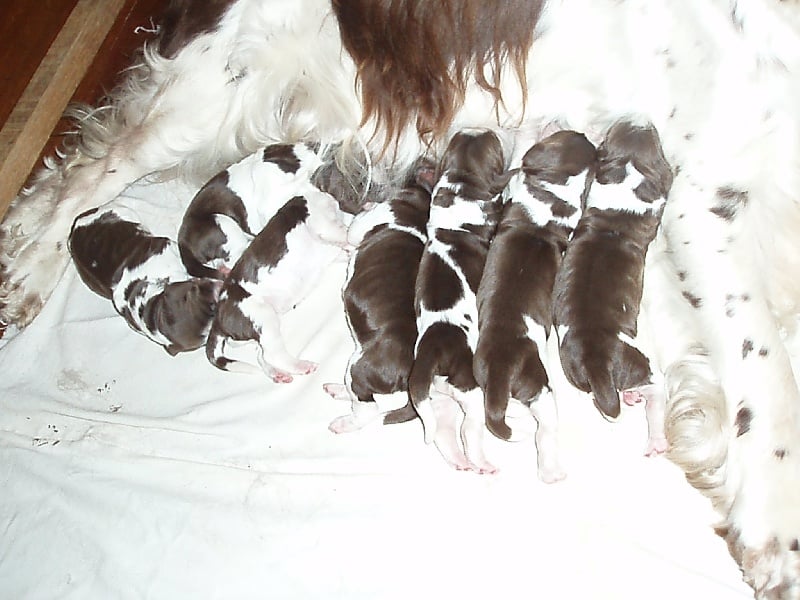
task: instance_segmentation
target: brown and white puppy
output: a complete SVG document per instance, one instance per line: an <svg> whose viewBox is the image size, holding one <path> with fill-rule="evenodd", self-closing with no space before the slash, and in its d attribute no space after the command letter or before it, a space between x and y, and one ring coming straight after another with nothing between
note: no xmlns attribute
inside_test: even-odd
<svg viewBox="0 0 800 600"><path fill-rule="evenodd" d="M502 208L501 194L508 180L501 142L493 132L470 132L462 131L453 136L443 156L439 169L440 176L433 191L428 226L428 241L422 256L416 284L415 306L418 332L414 362L409 378L410 397L423 423L426 443L435 441L438 449L454 447L446 439L456 439L454 411L448 410L446 422L437 422L437 408L431 397L431 388L452 397L465 413L460 435L464 445L463 453L442 454L453 467L487 473L497 470L483 455L484 412L482 392L473 375L473 356L478 340L478 314L476 296L488 251Z"/></svg>
<svg viewBox="0 0 800 600"><path fill-rule="evenodd" d="M496 436L505 440L514 439L505 419L510 397L528 407L538 423L536 436L539 478L546 482L558 481L565 476L558 462L557 435L558 420L555 401L547 373L546 345L552 329L552 295L555 278L565 249L581 213L581 208L592 179L596 153L594 146L582 134L572 131L559 131L536 144L524 155L521 168L509 182L505 207L489 251L482 279L477 292L479 335L473 363L475 379L485 394L486 426Z"/></svg>
<svg viewBox="0 0 800 600"><path fill-rule="evenodd" d="M351 257L343 293L345 313L356 347L347 364L343 384L325 384L324 390L335 398L351 400L352 412L337 418L328 426L332 432L341 433L359 429L381 416L374 396L401 393L407 397L409 375L414 359L414 349L417 338L417 327L414 303L416 281L420 262L427 239L427 225L431 199L433 165L423 163L416 171L416 177L390 199L376 204L356 216L348 230L348 243L357 248ZM387 412L383 416L384 425L415 419L417 415L410 402L403 408Z"/></svg>
<svg viewBox="0 0 800 600"><path fill-rule="evenodd" d="M191 277L186 271L181 261L176 243L166 237L154 236L140 225L135 215L128 215L124 207L103 211L92 209L75 218L69 238L69 249L79 274L86 285L96 293L111 300L116 311L124 318L131 328L163 346L172 355L201 347L205 342L215 310L221 283L212 279Z"/></svg>
<svg viewBox="0 0 800 600"><path fill-rule="evenodd" d="M216 175L199 190L185 211L178 235L180 254L189 273L196 276L224 279L254 237L281 206L290 199L305 192L314 173L323 163L315 148L305 143L290 144L272 144L248 156Z"/></svg>
<svg viewBox="0 0 800 600"><path fill-rule="evenodd" d="M572 385L583 391L592 393L595 404L605 418L614 419L620 415L619 391L654 384L649 359L636 347L637 325L642 292L645 259L648 246L655 237L672 180L672 173L663 153L657 131L650 125L639 126L622 120L611 127L599 148L596 174L583 212L556 278L554 297L554 316L560 344L560 356L565 375Z"/></svg>
<svg viewBox="0 0 800 600"><path fill-rule="evenodd" d="M280 315L287 313L312 290L327 267L340 256L347 244L347 229L335 198L323 192L311 191L304 196L294 197L281 207L256 236L234 266L224 283L206 347L207 357L212 364L223 370L250 372L260 369L278 383L292 382L294 374L309 374L317 368L316 363L294 357L285 348L280 329Z"/></svg>

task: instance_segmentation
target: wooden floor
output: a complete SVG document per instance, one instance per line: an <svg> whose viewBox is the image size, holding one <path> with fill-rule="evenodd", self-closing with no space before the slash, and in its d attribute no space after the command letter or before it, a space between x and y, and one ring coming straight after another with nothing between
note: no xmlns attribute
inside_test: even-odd
<svg viewBox="0 0 800 600"><path fill-rule="evenodd" d="M40 165L42 155L53 154L69 124L58 119L69 100L94 104L117 83L121 71L131 62L137 48L154 36L153 29L165 0L3 0L3 18L0 22L0 107L0 217L32 171Z"/></svg>

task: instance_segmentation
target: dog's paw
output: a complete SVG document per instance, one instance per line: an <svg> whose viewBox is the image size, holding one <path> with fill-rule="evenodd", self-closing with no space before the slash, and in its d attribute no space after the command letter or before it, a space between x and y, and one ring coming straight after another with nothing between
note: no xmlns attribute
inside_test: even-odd
<svg viewBox="0 0 800 600"><path fill-rule="evenodd" d="M772 445L770 450L749 443L738 449L737 473L731 473L739 483L725 526L717 530L725 539L732 555L741 567L745 581L755 590L757 598L772 599L800 599L800 444ZM736 439L743 442L745 436Z"/></svg>
<svg viewBox="0 0 800 600"><path fill-rule="evenodd" d="M793 600L800 599L800 550L797 537L788 543L776 536L757 546L749 546L744 543L741 532L733 526L719 527L716 531L725 539L732 555L740 565L746 582L753 588L757 599L774 600Z"/></svg>
<svg viewBox="0 0 800 600"><path fill-rule="evenodd" d="M69 258L65 243L34 243L24 248L11 261L6 254L0 261L0 320L5 326L13 325L21 329L29 325L39 313L55 287L68 264Z"/></svg>
<svg viewBox="0 0 800 600"><path fill-rule="evenodd" d="M331 397L336 400L343 401L350 401L350 396L347 392L347 389L345 385L337 383L327 383L323 385L323 390Z"/></svg>
<svg viewBox="0 0 800 600"><path fill-rule="evenodd" d="M293 377L290 373L283 371L275 369L271 369L268 375L274 383L284 384L282 383L290 383L293 381Z"/></svg>

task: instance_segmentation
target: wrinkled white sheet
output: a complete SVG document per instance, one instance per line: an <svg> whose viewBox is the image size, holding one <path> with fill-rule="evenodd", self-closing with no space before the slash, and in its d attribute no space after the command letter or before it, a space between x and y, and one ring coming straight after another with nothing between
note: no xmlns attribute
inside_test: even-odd
<svg viewBox="0 0 800 600"><path fill-rule="evenodd" d="M340 380L352 347L339 298L346 265L334 265L314 294L284 320L289 349L322 364L317 373L282 386L265 377L224 373L208 365L202 350L174 357L128 328L108 301L87 290L71 266L39 317L23 332L0 343L0 599L365 599L453 598L730 599L752 598L722 540L713 533L714 516L709 504L665 458L644 458L646 427L643 407L626 407L618 424L606 423L586 398L570 392L560 397L562 463L569 474L564 482L549 486L537 481L534 442L504 443L487 435L487 455L501 470L495 477L451 471L432 446L424 446L420 422L334 436L327 423L350 408L323 393L322 383ZM150 227L172 232L192 191L163 183L130 191Z"/></svg>

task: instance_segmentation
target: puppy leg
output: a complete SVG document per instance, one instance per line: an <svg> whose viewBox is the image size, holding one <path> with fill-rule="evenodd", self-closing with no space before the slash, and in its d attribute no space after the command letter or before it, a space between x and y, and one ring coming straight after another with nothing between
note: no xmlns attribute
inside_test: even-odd
<svg viewBox="0 0 800 600"><path fill-rule="evenodd" d="M537 449L537 462L539 479L545 483L554 483L564 479L567 475L560 464L558 442L558 413L554 395L550 389L543 389L539 396L530 406L530 411L538 424L535 438Z"/></svg>
<svg viewBox="0 0 800 600"><path fill-rule="evenodd" d="M666 452L668 445L664 429L665 411L665 393L662 385L652 384L622 391L623 402L630 406L645 402L645 412L648 429L648 438L644 454L648 456L655 456Z"/></svg>
<svg viewBox="0 0 800 600"><path fill-rule="evenodd" d="M448 465L457 470L463 471L472 470L473 466L460 446L458 440L458 422L460 414L456 401L449 395L436 390L431 390L430 403L436 418L437 426L433 439L433 443Z"/></svg>
<svg viewBox="0 0 800 600"><path fill-rule="evenodd" d="M319 364L310 361L299 359L291 355L285 347L281 333L279 316L269 304L262 302L254 320L260 327L258 362L264 372L276 383L288 383L293 381L293 374L305 375L314 372Z"/></svg>
<svg viewBox="0 0 800 600"><path fill-rule="evenodd" d="M310 208L310 214L308 222L309 227L323 242L344 248L349 248L348 239L348 228L344 221L344 215L339 209L336 200L329 194L322 192L312 192L306 195Z"/></svg>
<svg viewBox="0 0 800 600"><path fill-rule="evenodd" d="M328 383L323 385L323 389L332 397L337 400L351 400L351 413L334 419L329 425L329 430L336 434L351 432L361 429L378 418L380 414L377 403L367 401L363 402L358 399L352 391L349 385Z"/></svg>
<svg viewBox="0 0 800 600"><path fill-rule="evenodd" d="M485 416L483 392L480 388L464 391L453 388L453 395L464 413L464 418L461 428L461 437L465 453L476 472L483 474L494 474L499 470L486 459L483 448L483 440L485 428Z"/></svg>

